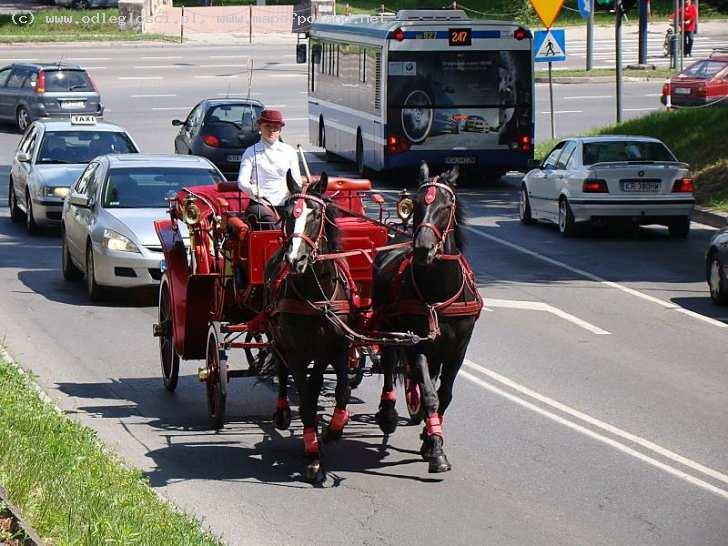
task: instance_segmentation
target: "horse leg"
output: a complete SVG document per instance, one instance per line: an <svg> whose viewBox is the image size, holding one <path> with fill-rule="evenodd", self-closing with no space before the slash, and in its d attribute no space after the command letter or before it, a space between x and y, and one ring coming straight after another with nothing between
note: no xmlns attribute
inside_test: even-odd
<svg viewBox="0 0 728 546"><path fill-rule="evenodd" d="M325 478L325 474L321 466L320 453L316 423L316 407L307 378L307 363L298 361L297 366L291 368L294 377L294 381L299 394L300 402L300 413L304 428L303 434L304 442L304 450L308 462L305 473L306 480L311 483L321 483Z"/></svg>
<svg viewBox="0 0 728 546"><path fill-rule="evenodd" d="M348 350L342 350L337 355L334 364L337 377L337 383L335 393L336 405L331 420L324 433L323 441L327 442L340 439L342 435L344 427L348 422L350 416L346 408L349 400L350 392L348 383L349 379L348 372Z"/></svg>
<svg viewBox="0 0 728 546"><path fill-rule="evenodd" d="M287 366L283 363L278 363L278 398L276 404L276 409L273 417L276 428L280 430L287 430L291 422L291 412L288 397L288 380L289 372Z"/></svg>
<svg viewBox="0 0 728 546"><path fill-rule="evenodd" d="M453 389L455 380L463 363L472 332L472 324L467 331L459 335L459 345L453 354L443 358L440 381L440 385L438 390L439 410L439 414L442 426L445 411L449 406L453 397Z"/></svg>
<svg viewBox="0 0 728 546"><path fill-rule="evenodd" d="M398 414L396 408L396 391L394 385L394 381L395 369L398 358L398 351L391 347L383 347L381 357L382 372L384 379L384 385L382 391L379 409L375 416L376 422L384 434L391 434L395 432L398 424Z"/></svg>
<svg viewBox="0 0 728 546"><path fill-rule="evenodd" d="M443 449L443 434L438 411L439 407L438 398L431 376L426 356L420 353L415 356L415 369L419 376L420 384L423 396L423 405L425 412L425 428L423 432L423 442L420 451L424 459L428 461L429 465L428 472L433 473L448 472L451 468Z"/></svg>

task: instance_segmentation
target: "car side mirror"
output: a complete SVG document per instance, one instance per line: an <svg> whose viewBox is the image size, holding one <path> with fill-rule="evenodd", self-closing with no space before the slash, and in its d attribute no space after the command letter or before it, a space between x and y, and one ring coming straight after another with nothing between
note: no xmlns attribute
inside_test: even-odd
<svg viewBox="0 0 728 546"><path fill-rule="evenodd" d="M31 160L31 156L29 153L25 152L18 152L16 155L16 159L20 162L30 162Z"/></svg>
<svg viewBox="0 0 728 546"><path fill-rule="evenodd" d="M184 122L178 119L173 119L171 123L172 123L172 126L179 126L184 125Z"/></svg>
<svg viewBox="0 0 728 546"><path fill-rule="evenodd" d="M91 204L89 197L83 194L71 194L70 199L70 203L76 206L83 208L90 208Z"/></svg>
<svg viewBox="0 0 728 546"><path fill-rule="evenodd" d="M296 62L299 64L303 64L307 62L307 47L306 43L296 44Z"/></svg>

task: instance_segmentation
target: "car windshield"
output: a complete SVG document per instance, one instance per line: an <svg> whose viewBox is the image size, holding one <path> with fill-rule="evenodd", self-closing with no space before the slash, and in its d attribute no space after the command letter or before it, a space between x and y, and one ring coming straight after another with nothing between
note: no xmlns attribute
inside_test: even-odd
<svg viewBox="0 0 728 546"><path fill-rule="evenodd" d="M248 129L251 131L257 129L256 122L263 108L259 105L239 104L221 104L213 107L208 111L205 122L207 124L224 123L233 124L241 129Z"/></svg>
<svg viewBox="0 0 728 546"><path fill-rule="evenodd" d="M97 156L109 154L134 153L138 152L128 135L122 132L100 131L74 131L48 131L44 134L38 155L37 164L55 164L64 163L77 164L88 163Z"/></svg>
<svg viewBox="0 0 728 546"><path fill-rule="evenodd" d="M95 90L89 77L85 71L81 70L45 70L45 92L69 92L73 91L84 92L94 92Z"/></svg>
<svg viewBox="0 0 728 546"><path fill-rule="evenodd" d="M202 185L210 185L224 181L223 177L214 169L207 167L136 167L132 168L115 168L111 169L103 191L102 205L106 208L162 208L167 206L167 199L169 195L174 194L184 187Z"/></svg>
<svg viewBox="0 0 728 546"><path fill-rule="evenodd" d="M693 78L710 79L714 77L728 66L728 63L719 61L704 60L696 63L690 66L681 73L681 76L687 76Z"/></svg>
<svg viewBox="0 0 728 546"><path fill-rule="evenodd" d="M584 143L583 148L583 164L586 165L602 162L639 161L676 161L676 159L666 146L660 142L642 141L607 141L605 142L598 142Z"/></svg>

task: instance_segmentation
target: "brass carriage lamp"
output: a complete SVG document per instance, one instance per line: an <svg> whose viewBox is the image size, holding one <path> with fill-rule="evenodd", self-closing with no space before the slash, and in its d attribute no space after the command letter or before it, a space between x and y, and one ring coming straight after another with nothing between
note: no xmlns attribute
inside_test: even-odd
<svg viewBox="0 0 728 546"><path fill-rule="evenodd" d="M398 216L405 226L408 223L412 215L414 207L414 202L410 197L406 190L401 190L399 198L396 207L396 211Z"/></svg>
<svg viewBox="0 0 728 546"><path fill-rule="evenodd" d="M194 195L190 194L185 199L183 212L182 216L185 223L191 226L199 223L200 219L200 212L199 208L195 204L195 199Z"/></svg>

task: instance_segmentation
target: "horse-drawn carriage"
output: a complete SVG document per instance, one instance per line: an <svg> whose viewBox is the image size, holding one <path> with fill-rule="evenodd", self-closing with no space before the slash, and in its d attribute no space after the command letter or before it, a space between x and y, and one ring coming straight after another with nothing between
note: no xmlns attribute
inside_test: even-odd
<svg viewBox="0 0 728 546"><path fill-rule="evenodd" d="M322 431L325 438L339 438L349 416L346 407L352 382L360 380L366 358L376 362L381 350L389 351L391 362L382 363L386 376L378 420L383 430L392 432L395 419L393 378L399 369L407 370L404 383L408 408L415 421L425 417L427 430L442 435L437 410L424 411L420 390L431 386L415 363L415 356L399 359L397 351L435 342L440 333L438 302L425 302L415 311L409 301L394 309L388 295L380 296L379 314L374 295L378 254L394 253L412 257L413 230L406 227L415 202L403 195L397 208L401 222L389 222L384 210L384 198L372 192L369 180L327 177L325 173L300 189L289 175L289 199L282 213L282 228L253 230L246 212L250 198L232 183L185 188L170 200L170 217L154 222L166 258L159 294L159 316L153 332L158 337L164 386L172 392L177 386L180 359L205 359L197 377L206 384L209 419L215 429L224 424L227 385L230 378L256 376L275 370L279 380L279 397L274 415L277 428L287 428L291 420L286 390L288 374L292 373L301 401L305 450L311 461L306 473L310 480L321 479L316 408L325 369L332 365L337 376L336 407L327 428ZM467 309L471 316L479 314L481 304L470 270L465 267L459 292L445 304L450 307L469 297L478 304ZM430 232L439 236L438 253L454 228L454 196L452 192L452 213L442 229L429 220L414 230L414 235ZM403 313L425 320L422 333L392 328ZM228 351L242 348L246 358L242 366L228 366ZM385 291L391 295L392 283L408 284L400 278L406 268L402 266ZM431 203L435 199L431 191L424 198ZM375 217L366 214L374 208Z"/></svg>

